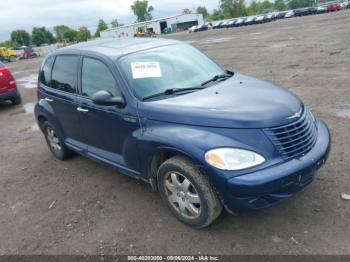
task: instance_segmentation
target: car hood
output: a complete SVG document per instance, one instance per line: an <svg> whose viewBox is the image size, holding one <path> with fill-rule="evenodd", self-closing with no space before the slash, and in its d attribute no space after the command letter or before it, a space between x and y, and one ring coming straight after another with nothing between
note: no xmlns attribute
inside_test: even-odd
<svg viewBox="0 0 350 262"><path fill-rule="evenodd" d="M140 117L160 121L190 125L231 128L263 128L283 125L294 121L293 116L302 109L302 103L297 96L285 89L264 81L258 80L254 78L238 74L236 74L232 77L202 90L161 100L145 102L140 102L138 108Z"/></svg>

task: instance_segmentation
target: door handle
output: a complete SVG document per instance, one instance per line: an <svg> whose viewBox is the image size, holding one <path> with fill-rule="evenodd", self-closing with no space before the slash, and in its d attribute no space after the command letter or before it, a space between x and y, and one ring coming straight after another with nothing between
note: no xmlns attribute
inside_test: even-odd
<svg viewBox="0 0 350 262"><path fill-rule="evenodd" d="M85 109L81 107L79 107L78 106L77 111L86 113L87 112L90 110L86 109Z"/></svg>
<svg viewBox="0 0 350 262"><path fill-rule="evenodd" d="M54 100L50 98L46 97L45 100L49 102L53 102Z"/></svg>

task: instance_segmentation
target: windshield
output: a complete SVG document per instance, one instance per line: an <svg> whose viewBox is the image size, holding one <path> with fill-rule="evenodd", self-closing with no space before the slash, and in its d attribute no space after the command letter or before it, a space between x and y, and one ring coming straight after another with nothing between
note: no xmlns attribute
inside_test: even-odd
<svg viewBox="0 0 350 262"><path fill-rule="evenodd" d="M164 92L169 89L184 89L199 86L204 82L217 75L225 74L226 72L214 62L205 55L192 46L184 44L179 44L156 48L124 56L119 61L122 70L125 74L135 96L142 100L144 98L160 93Z"/></svg>

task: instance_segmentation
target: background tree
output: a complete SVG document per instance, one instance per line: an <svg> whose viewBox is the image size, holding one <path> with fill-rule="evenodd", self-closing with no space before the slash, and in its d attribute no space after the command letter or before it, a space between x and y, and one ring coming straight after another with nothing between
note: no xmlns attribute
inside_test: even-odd
<svg viewBox="0 0 350 262"><path fill-rule="evenodd" d="M197 13L202 14L204 18L207 18L209 14L208 13L207 9L203 6L198 6L196 10Z"/></svg>
<svg viewBox="0 0 350 262"><path fill-rule="evenodd" d="M105 30L108 29L108 25L106 23L103 19L100 19L98 23L97 29L95 33L95 37L100 37L100 32Z"/></svg>
<svg viewBox="0 0 350 262"><path fill-rule="evenodd" d="M45 43L50 44L55 42L55 40L53 35L48 29L47 31L45 27L34 27L32 31L32 43L37 46L41 46L40 45Z"/></svg>
<svg viewBox="0 0 350 262"><path fill-rule="evenodd" d="M260 11L260 7L258 2L254 0L253 0L247 10L248 14L251 15L255 15L259 13Z"/></svg>
<svg viewBox="0 0 350 262"><path fill-rule="evenodd" d="M76 30L72 29L69 29L65 31L63 35L63 39L66 39L70 41L70 42L74 42L77 41L77 36L78 32Z"/></svg>
<svg viewBox="0 0 350 262"><path fill-rule="evenodd" d="M14 43L12 41L8 40L7 41L1 42L0 43L0 47L5 47L9 48L14 46Z"/></svg>
<svg viewBox="0 0 350 262"><path fill-rule="evenodd" d="M111 25L112 28L115 28L119 26L119 23L117 19L113 19L115 20L112 20Z"/></svg>
<svg viewBox="0 0 350 262"><path fill-rule="evenodd" d="M247 14L247 10L245 4L245 0L234 0L233 3L233 16L231 17L235 17L246 16Z"/></svg>
<svg viewBox="0 0 350 262"><path fill-rule="evenodd" d="M91 38L91 33L88 29L87 27L83 26L81 27L80 27L77 33L77 34L76 38L78 42L86 41Z"/></svg>
<svg viewBox="0 0 350 262"><path fill-rule="evenodd" d="M299 7L304 7L313 6L314 2L313 0L291 0L287 2L288 8L292 9L301 8Z"/></svg>
<svg viewBox="0 0 350 262"><path fill-rule="evenodd" d="M274 9L281 11L285 10L286 9L286 5L284 1L285 0L275 0L274 5Z"/></svg>
<svg viewBox="0 0 350 262"><path fill-rule="evenodd" d="M193 12L188 8L186 8L182 10L182 14L190 14Z"/></svg>
<svg viewBox="0 0 350 262"><path fill-rule="evenodd" d="M69 30L70 30L72 29L67 26L63 25L58 25L53 28L55 33L56 38L58 42L62 42L64 38L64 33Z"/></svg>
<svg viewBox="0 0 350 262"><path fill-rule="evenodd" d="M217 20L221 20L225 18L223 12L221 10L215 9L214 9L212 14L210 16L209 14L208 20L212 21Z"/></svg>
<svg viewBox="0 0 350 262"><path fill-rule="evenodd" d="M123 23L119 23L118 19L114 19L113 21L112 19L111 26L113 28L119 27L125 25Z"/></svg>
<svg viewBox="0 0 350 262"><path fill-rule="evenodd" d="M24 46L22 45L29 46L30 44L30 34L24 30L16 30L11 33L11 40L14 44L16 46Z"/></svg>
<svg viewBox="0 0 350 262"><path fill-rule="evenodd" d="M260 12L262 12L270 10L273 8L273 4L267 0L262 1L264 2L260 2Z"/></svg>
<svg viewBox="0 0 350 262"><path fill-rule="evenodd" d="M230 18L234 16L234 12L233 1L231 0L220 0L219 5L220 9L222 12L225 18Z"/></svg>
<svg viewBox="0 0 350 262"><path fill-rule="evenodd" d="M153 6L149 6L148 0L137 0L133 2L133 5L131 5L131 9L136 17L137 17L137 22L141 22L149 20L153 19L152 18L151 12L154 10Z"/></svg>

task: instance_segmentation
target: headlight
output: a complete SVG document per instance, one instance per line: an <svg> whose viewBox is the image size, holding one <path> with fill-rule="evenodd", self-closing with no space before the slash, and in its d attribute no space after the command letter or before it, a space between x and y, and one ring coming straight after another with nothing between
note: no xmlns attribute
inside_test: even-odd
<svg viewBox="0 0 350 262"><path fill-rule="evenodd" d="M205 159L208 164L222 170L240 170L256 166L261 164L266 161L264 157L254 152L247 150L235 148L218 148L208 151L205 155Z"/></svg>

